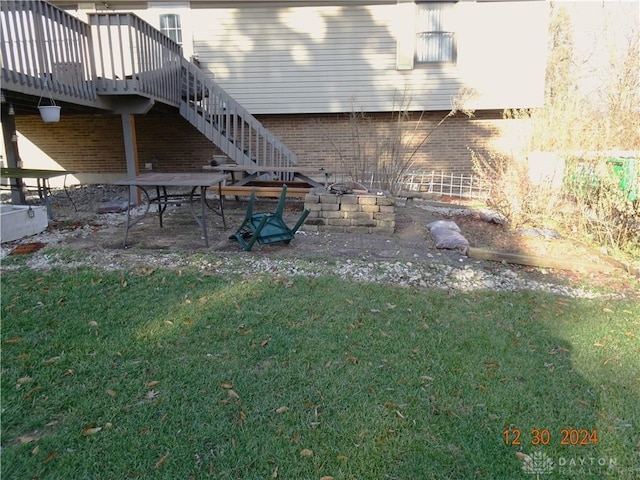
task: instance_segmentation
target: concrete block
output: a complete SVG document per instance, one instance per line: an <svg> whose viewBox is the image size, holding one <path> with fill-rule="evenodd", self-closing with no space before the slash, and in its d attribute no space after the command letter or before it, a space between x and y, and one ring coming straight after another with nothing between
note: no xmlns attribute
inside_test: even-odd
<svg viewBox="0 0 640 480"><path fill-rule="evenodd" d="M377 227L378 223L374 220L369 219L365 220L352 220L352 225L356 226L369 227Z"/></svg>
<svg viewBox="0 0 640 480"><path fill-rule="evenodd" d="M305 225L314 225L321 226L326 224L326 220L323 218L307 218L305 222Z"/></svg>
<svg viewBox="0 0 640 480"><path fill-rule="evenodd" d="M348 218L354 220L372 220L374 215L375 214L363 212L345 212L344 217L344 218Z"/></svg>
<svg viewBox="0 0 640 480"><path fill-rule="evenodd" d="M321 203L321 210L326 211L338 211L340 206L336 203L330 204L332 203Z"/></svg>
<svg viewBox="0 0 640 480"><path fill-rule="evenodd" d="M363 212L371 213L375 213L379 212L379 209L380 207L376 205L364 204L366 205L361 205L361 208Z"/></svg>
<svg viewBox="0 0 640 480"><path fill-rule="evenodd" d="M393 230L395 229L395 221L377 221L376 229L377 228L389 228Z"/></svg>
<svg viewBox="0 0 640 480"><path fill-rule="evenodd" d="M351 220L342 218L331 218L327 220L328 225L339 226L350 226L351 224Z"/></svg>
<svg viewBox="0 0 640 480"><path fill-rule="evenodd" d="M360 206L356 204L347 204L344 203L340 204L340 210L344 211L345 212L356 212L360 211Z"/></svg>
<svg viewBox="0 0 640 480"><path fill-rule="evenodd" d="M356 204L358 203L358 199L356 195L343 195L338 198L340 198L340 202L338 203L345 204L350 204L348 205Z"/></svg>
<svg viewBox="0 0 640 480"><path fill-rule="evenodd" d="M377 198L374 196L358 196L358 204L363 205L376 205L377 203Z"/></svg>
<svg viewBox="0 0 640 480"><path fill-rule="evenodd" d="M338 196L336 195L322 195L319 197L320 203L327 204L337 204L338 202Z"/></svg>
<svg viewBox="0 0 640 480"><path fill-rule="evenodd" d="M395 205L395 201L393 198L385 197L377 197L377 205L384 206L390 206Z"/></svg>
<svg viewBox="0 0 640 480"><path fill-rule="evenodd" d="M48 225L48 220L46 207L42 206L36 206L18 205L4 204L0 206L0 242L7 242L17 240L22 238L40 233L46 229Z"/></svg>
<svg viewBox="0 0 640 480"><path fill-rule="evenodd" d="M385 221L395 221L395 213L384 213L380 212L378 213L374 213L372 217L376 220Z"/></svg>

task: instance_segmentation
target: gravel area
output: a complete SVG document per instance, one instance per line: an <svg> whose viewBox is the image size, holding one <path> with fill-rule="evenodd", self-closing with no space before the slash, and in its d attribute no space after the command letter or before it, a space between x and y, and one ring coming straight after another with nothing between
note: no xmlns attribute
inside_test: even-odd
<svg viewBox="0 0 640 480"><path fill-rule="evenodd" d="M603 297L619 298L636 294L638 290L589 288L581 278L576 282L554 272L471 259L458 252L436 250L426 231L426 224L433 220L471 214L469 208L451 207L449 212L428 203L412 204L398 209L398 232L392 236L313 233L300 232L290 245L259 246L250 252L243 252L228 236L243 218L246 202L225 201L228 230L223 232L219 217L211 217L210 247L205 249L195 224L184 206L166 211L165 228L159 229L154 215L132 230L132 247L122 248L126 213L96 213L100 207L126 198L126 190L120 187L108 186L83 186L72 190L71 194L79 211L74 211L70 202L58 193L53 202L56 218L44 233L1 245L2 271L26 267L41 270L56 268L73 269L90 265L110 271L130 269L196 269L206 274L275 277L335 275L351 281L395 284L402 287L434 288L452 292L539 290L563 296L584 298ZM24 256L18 261L10 261L7 257L17 246L37 242L45 244L44 248ZM293 220L299 215L302 205L293 201L287 213ZM274 206L267 201L264 206L267 211Z"/></svg>

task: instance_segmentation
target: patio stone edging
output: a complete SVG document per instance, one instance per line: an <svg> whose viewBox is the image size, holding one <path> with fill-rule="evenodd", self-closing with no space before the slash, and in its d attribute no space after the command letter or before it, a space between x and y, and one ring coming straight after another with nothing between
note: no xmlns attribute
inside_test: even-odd
<svg viewBox="0 0 640 480"><path fill-rule="evenodd" d="M387 234L394 234L396 224L395 199L387 194L361 193L343 194L339 195L329 192L323 188L316 188L306 195L304 201L304 208L311 211L301 229L308 232L332 232L366 234L376 233Z"/></svg>

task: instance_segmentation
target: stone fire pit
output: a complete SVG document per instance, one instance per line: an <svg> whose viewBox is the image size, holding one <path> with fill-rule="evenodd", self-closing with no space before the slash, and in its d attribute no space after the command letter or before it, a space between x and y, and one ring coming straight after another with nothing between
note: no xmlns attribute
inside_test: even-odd
<svg viewBox="0 0 640 480"><path fill-rule="evenodd" d="M380 233L391 234L395 232L395 199L388 194L368 191L361 188L352 188L348 185L335 185L328 189L322 188L313 189L305 198L304 208L310 211L310 213L301 229L310 232Z"/></svg>

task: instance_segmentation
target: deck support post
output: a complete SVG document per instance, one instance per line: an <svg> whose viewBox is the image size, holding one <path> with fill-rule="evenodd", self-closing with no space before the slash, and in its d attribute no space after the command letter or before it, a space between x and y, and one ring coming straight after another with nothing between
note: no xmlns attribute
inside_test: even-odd
<svg viewBox="0 0 640 480"><path fill-rule="evenodd" d="M121 113L125 153L127 178L135 178L139 173L139 165L135 127L135 119L133 114ZM136 186L130 186L130 205L139 205L141 201L141 195Z"/></svg>
<svg viewBox="0 0 640 480"><path fill-rule="evenodd" d="M17 140L18 140L15 122L15 114L9 110L13 107L6 103L1 103L1 118L3 135L4 149L6 154L7 168L14 168L22 167L18 150ZM23 184L22 179L7 179L7 181L12 183L11 187L11 203L21 205L26 203L25 195L22 188Z"/></svg>

